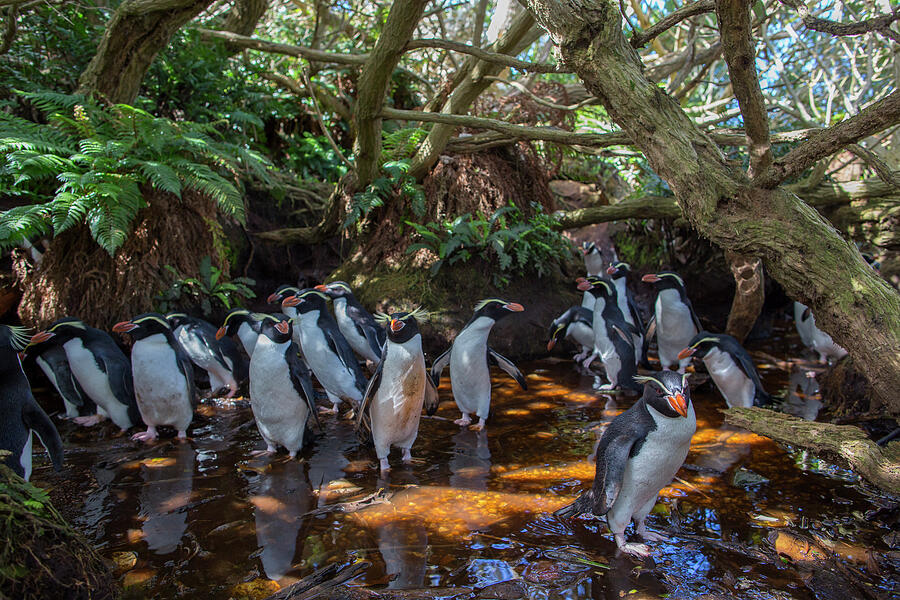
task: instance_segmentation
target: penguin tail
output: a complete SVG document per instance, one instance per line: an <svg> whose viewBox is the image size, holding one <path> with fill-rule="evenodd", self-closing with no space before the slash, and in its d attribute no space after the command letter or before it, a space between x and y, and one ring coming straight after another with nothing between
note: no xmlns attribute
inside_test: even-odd
<svg viewBox="0 0 900 600"><path fill-rule="evenodd" d="M566 519L570 519L577 516L582 513L578 508L578 500L569 505L557 510L553 513L557 518Z"/></svg>
<svg viewBox="0 0 900 600"><path fill-rule="evenodd" d="M585 513L592 513L592 509L594 504L594 500L593 487L580 495L573 503L554 512L554 516L565 519L573 518Z"/></svg>
<svg viewBox="0 0 900 600"><path fill-rule="evenodd" d="M775 402L775 398L766 392L760 391L755 395L753 403L754 406L763 408L767 407L771 407Z"/></svg>

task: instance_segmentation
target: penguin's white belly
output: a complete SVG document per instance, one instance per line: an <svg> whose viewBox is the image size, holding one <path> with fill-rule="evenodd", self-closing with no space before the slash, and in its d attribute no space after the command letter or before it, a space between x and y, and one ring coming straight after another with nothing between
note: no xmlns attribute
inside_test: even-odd
<svg viewBox="0 0 900 600"><path fill-rule="evenodd" d="M310 368L317 379L327 392L342 398L349 398L355 402L361 402L362 394L356 386L355 376L343 363L340 358L329 346L321 329L315 324L310 325L305 319L295 330L300 330L300 336L302 352Z"/></svg>
<svg viewBox="0 0 900 600"><path fill-rule="evenodd" d="M566 336L578 344L584 347L592 348L594 344L594 335L592 327L589 326L581 322L572 322L566 330Z"/></svg>
<svg viewBox="0 0 900 600"><path fill-rule="evenodd" d="M724 397L729 407L752 407L755 394L755 387L752 381L744 373L728 353L712 348L703 359L709 373L721 393Z"/></svg>
<svg viewBox="0 0 900 600"><path fill-rule="evenodd" d="M20 464L24 471L24 480L29 481L32 470L33 432L32 430L28 430L28 434L19 459Z"/></svg>
<svg viewBox="0 0 900 600"><path fill-rule="evenodd" d="M487 418L490 404L491 390L491 381L490 372L487 361L487 349L486 342L488 332L464 330L457 337L452 347L450 362L451 385L453 396L460 410L465 413L475 413L482 418Z"/></svg>
<svg viewBox="0 0 900 600"><path fill-rule="evenodd" d="M635 323L628 305L627 291L624 277L623 278L615 280L615 284L617 295L617 304L623 315L624 320L628 323L635 325Z"/></svg>
<svg viewBox="0 0 900 600"><path fill-rule="evenodd" d="M301 319L298 317L297 308L282 306L282 312L291 319L294 323L292 330L292 339L301 350L301 354L303 354L300 329L300 323Z"/></svg>
<svg viewBox="0 0 900 600"><path fill-rule="evenodd" d="M257 342L258 334L252 330L252 328L246 323L241 323L237 332L238 337L248 356L252 357Z"/></svg>
<svg viewBox="0 0 900 600"><path fill-rule="evenodd" d="M378 363L380 359L375 353L369 344L367 339L359 331L354 321L347 315L346 308L346 300L342 299L336 299L334 305L335 311L335 316L340 330L353 350L362 358Z"/></svg>
<svg viewBox="0 0 900 600"><path fill-rule="evenodd" d="M95 403L98 407L102 407L114 423L123 430L129 428L134 425L128 415L128 407L117 398L110 386L107 374L100 369L92 352L84 346L80 339L74 338L63 344L69 363L70 369L83 390Z"/></svg>
<svg viewBox="0 0 900 600"><path fill-rule="evenodd" d="M618 375L622 365L620 358L611 339L609 338L606 323L602 316L602 311L604 307L603 303L599 301L595 305L593 326L594 340L594 350L600 357L606 371L606 376L610 383L614 386L618 384Z"/></svg>
<svg viewBox="0 0 900 600"><path fill-rule="evenodd" d="M807 319L803 320L803 314L807 307L802 303L794 301L794 312L795 326L803 344L808 347L812 348L813 336L813 330L816 329L812 315Z"/></svg>
<svg viewBox="0 0 900 600"><path fill-rule="evenodd" d="M143 419L148 426L170 425L181 431L185 431L192 418L192 408L188 385L184 376L179 369L175 352L161 333L137 341L132 348L132 367L136 399Z"/></svg>
<svg viewBox="0 0 900 600"><path fill-rule="evenodd" d="M379 459L387 456L391 445L395 445L405 448L410 448L417 435L424 399L426 370L420 343L418 353L411 352L402 345L389 342L388 357L383 368L381 382L370 407L374 442Z"/></svg>
<svg viewBox="0 0 900 600"><path fill-rule="evenodd" d="M309 411L305 401L296 390L290 377L289 368L284 356L285 344L276 344L264 336L258 341L249 367L251 407L260 432L267 442L281 445L291 452L295 452L302 447L305 428Z"/></svg>
<svg viewBox="0 0 900 600"><path fill-rule="evenodd" d="M812 349L818 353L823 360L827 360L829 357L840 358L846 355L847 351L839 345L833 341L830 335L820 329L813 324L812 341L811 345Z"/></svg>
<svg viewBox="0 0 900 600"><path fill-rule="evenodd" d="M690 448L690 441L696 429L696 418L693 404L690 404L687 418L671 419L663 416L650 406L648 408L658 425L657 429L648 434L636 456L629 458L626 466L620 491L611 509L607 515L607 521L612 531L621 531L642 508L649 510L648 504L655 500L662 488L669 484L684 462Z"/></svg>
<svg viewBox="0 0 900 600"><path fill-rule="evenodd" d="M676 290L667 289L660 292L656 304L657 336L659 354L663 369L678 362L677 356L680 351L687 347L691 340L698 332L693 322L690 310L681 300ZM685 359L685 365L690 360Z"/></svg>
<svg viewBox="0 0 900 600"><path fill-rule="evenodd" d="M596 301L596 298L589 292L584 292L582 303L582 307L583 307L593 312Z"/></svg>
<svg viewBox="0 0 900 600"><path fill-rule="evenodd" d="M207 371L210 381L211 390L215 391L222 387L227 386L232 389L237 389L237 384L229 369L217 360L215 356L197 335L191 334L185 327L181 326L175 329L175 336L181 346L195 365Z"/></svg>

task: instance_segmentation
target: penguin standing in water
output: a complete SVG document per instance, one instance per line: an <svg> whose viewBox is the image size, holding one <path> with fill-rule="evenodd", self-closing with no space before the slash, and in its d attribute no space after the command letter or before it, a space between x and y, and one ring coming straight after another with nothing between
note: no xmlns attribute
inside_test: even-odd
<svg viewBox="0 0 900 600"><path fill-rule="evenodd" d="M604 261L601 252L594 242L589 242L587 241L582 243L582 252L584 259L586 270L588 276L600 276L603 272L603 267Z"/></svg>
<svg viewBox="0 0 900 600"><path fill-rule="evenodd" d="M438 394L426 371L422 345L417 319L427 315L423 310L417 309L411 312L402 312L378 316L387 326L386 343L375 373L367 386L359 411L357 429L361 428L367 414L370 420L372 435L382 474L390 470L388 457L391 446L398 446L403 452L402 462L409 464L412 460L411 447L416 438L423 404L430 415L436 411L438 403Z"/></svg>
<svg viewBox="0 0 900 600"><path fill-rule="evenodd" d="M455 338L451 347L435 360L431 369L431 378L437 387L443 370L449 362L453 397L463 416L454 423L461 426L467 426L471 423L470 414L474 412L479 418L479 422L470 428L479 431L483 429L490 410L491 387L490 364L495 364L516 380L523 390L527 389L526 380L515 364L490 348L487 343L490 332L496 321L511 314L525 311L522 305L499 299L484 299L477 304L472 317Z"/></svg>
<svg viewBox="0 0 900 600"><path fill-rule="evenodd" d="M840 359L848 353L845 349L833 341L830 335L818 328L815 323L815 319L808 307L800 302L794 301L794 310L795 325L803 343L818 354L820 363L827 363L829 358Z"/></svg>
<svg viewBox="0 0 900 600"><path fill-rule="evenodd" d="M176 340L170 325L162 315L155 313L145 313L130 320L117 323L112 330L118 333L130 333L134 339L131 356L135 395L141 415L148 428L145 432L135 434L131 439L139 441L155 441L158 437L157 426L168 425L175 427L178 439L187 440L187 428L192 419L195 394L192 363Z"/></svg>
<svg viewBox="0 0 900 600"><path fill-rule="evenodd" d="M24 351L29 358L33 358L62 398L66 413L66 418L90 417L97 413L97 406L85 393L70 369L65 350L51 340L37 344L29 344Z"/></svg>
<svg viewBox="0 0 900 600"><path fill-rule="evenodd" d="M366 379L349 344L341 333L335 320L327 308L328 297L321 292L313 289L308 289L285 298L282 303L283 308L296 310L295 330L299 330L300 345L302 352L315 376L324 389L332 405L332 409L320 409L324 412L338 413L338 403L342 398L349 399L357 409L362 399L367 383Z"/></svg>
<svg viewBox="0 0 900 600"><path fill-rule="evenodd" d="M607 523L620 550L636 556L647 556L651 550L643 544L625 543L624 531L632 519L636 526L636 533L646 541L663 541L666 537L646 530L645 520L655 504L660 490L670 483L688 454L691 439L696 429L696 418L685 376L672 372L659 372L650 377L637 377L644 384L643 395L633 406L612 421L602 436L597 449L595 478L591 488L580 495L574 503L556 512L558 517L569 518L585 513L606 517Z"/></svg>
<svg viewBox="0 0 900 600"><path fill-rule="evenodd" d="M242 308L234 308L226 316L222 326L217 331L215 335L216 339L219 340L226 336L237 336L247 355L251 358L259 335L260 328L262 324L262 320L256 319L249 310Z"/></svg>
<svg viewBox="0 0 900 600"><path fill-rule="evenodd" d="M647 274L641 280L653 284L658 292L655 304L655 313L647 329L645 344L649 343L650 338L656 333L658 345L658 351L661 368L666 369L677 363L679 372L683 373L690 361L690 357L679 360L678 355L702 329L686 293L683 280L675 273L668 270L655 274Z"/></svg>
<svg viewBox="0 0 900 600"><path fill-rule="evenodd" d="M769 394L765 392L757 372L748 353L734 337L726 334L714 334L701 330L678 355L679 360L695 356L703 360L711 377L727 402L728 407L743 407L760 406L771 401Z"/></svg>
<svg viewBox="0 0 900 600"><path fill-rule="evenodd" d="M631 333L635 330L634 326L626 323L617 303L615 289L609 280L598 277L590 277L578 284L578 289L593 294L596 298L592 323L594 355L601 357L609 384L600 389L609 390L619 387L640 393L641 387L632 379L636 374L635 350ZM589 367L591 361L586 359L584 367Z"/></svg>
<svg viewBox="0 0 900 600"><path fill-rule="evenodd" d="M275 454L278 444L288 450L290 458L294 458L303 446L305 431L310 414L318 423L315 405L315 396L308 367L298 355L298 348L292 340L292 326L290 320L269 315L259 315L260 332L250 364L250 387L251 407L259 431L267 445L266 454Z"/></svg>
<svg viewBox="0 0 900 600"><path fill-rule="evenodd" d="M165 316L172 329L175 338L194 365L206 371L209 378L211 395L216 395L220 390L227 389L226 398L231 398L237 393L239 382L247 378L248 367L233 341L229 338L218 339L216 327L206 321L180 313L170 313Z"/></svg>
<svg viewBox="0 0 900 600"><path fill-rule="evenodd" d="M340 281L335 281L327 284L316 286L316 290L324 293L332 299L334 308L334 314L340 330L351 347L358 355L376 365L380 360L386 336L384 329L377 324L373 316L356 299L347 283Z"/></svg>
<svg viewBox="0 0 900 600"><path fill-rule="evenodd" d="M644 323L640 311L633 299L633 295L627 285L627 275L630 271L629 263L619 262L614 262L606 270L616 289L616 301L626 322L637 328L633 333L634 348L640 364L649 369L649 364L646 358L646 354L643 350Z"/></svg>
<svg viewBox="0 0 900 600"><path fill-rule="evenodd" d="M30 343L35 346L59 345L66 353L70 370L85 393L98 407L98 415L77 417L73 420L80 425L95 425L106 414L123 432L141 422L134 394L131 366L129 360L111 337L106 332L90 327L77 318L64 318L57 321L46 330L35 334Z"/></svg>
<svg viewBox="0 0 900 600"><path fill-rule="evenodd" d="M30 477L32 470L32 435L36 434L48 452L55 470L62 470L63 453L62 441L53 423L34 398L18 354L27 345L29 338L24 328L0 324L0 413L3 417L0 421L0 448L11 453L5 460L5 464L27 481Z"/></svg>
<svg viewBox="0 0 900 600"><path fill-rule="evenodd" d="M287 285L282 285L277 288L275 292L269 295L266 303L279 305L284 314L294 320L298 315L297 309L292 306L287 306L282 302L287 298L304 291L295 286ZM303 348L300 338L300 330L295 321L292 331L293 339L302 352Z"/></svg>
<svg viewBox="0 0 900 600"><path fill-rule="evenodd" d="M592 354L594 345L593 320L593 312L582 306L572 306L552 322L550 328L550 339L547 346L548 353L563 338L569 339L580 346L581 351L573 357L573 361L580 362Z"/></svg>

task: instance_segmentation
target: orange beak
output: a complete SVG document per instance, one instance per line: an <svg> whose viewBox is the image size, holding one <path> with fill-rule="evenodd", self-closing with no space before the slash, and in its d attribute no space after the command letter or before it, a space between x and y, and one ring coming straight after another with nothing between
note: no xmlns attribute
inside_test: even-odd
<svg viewBox="0 0 900 600"><path fill-rule="evenodd" d="M271 293L267 298L267 303L272 304L277 303L279 297L279 293Z"/></svg>
<svg viewBox="0 0 900 600"><path fill-rule="evenodd" d="M587 291L593 288L593 285L587 281L582 281L578 283L577 289L580 291Z"/></svg>
<svg viewBox="0 0 900 600"><path fill-rule="evenodd" d="M586 278L584 277L578 277L575 281L576 283L580 283L586 281Z"/></svg>
<svg viewBox="0 0 900 600"><path fill-rule="evenodd" d="M315 290L322 292L328 292L328 288L325 284L321 284L314 287Z"/></svg>
<svg viewBox="0 0 900 600"><path fill-rule="evenodd" d="M508 303L503 307L513 312L522 312L526 309L520 304L516 303Z"/></svg>
<svg viewBox="0 0 900 600"><path fill-rule="evenodd" d="M687 358L693 355L697 351L693 348L688 347L679 352L678 356L676 357L680 360Z"/></svg>
<svg viewBox="0 0 900 600"><path fill-rule="evenodd" d="M551 338L548 343L547 346L547 352L552 351L552 350L555 346L556 342L555 338Z"/></svg>
<svg viewBox="0 0 900 600"><path fill-rule="evenodd" d="M113 326L112 331L119 333L125 333L137 328L138 326L130 321L125 321L117 323Z"/></svg>
<svg viewBox="0 0 900 600"><path fill-rule="evenodd" d="M33 335L30 341L30 344L38 344L48 340L56 334L48 331L42 331Z"/></svg>
<svg viewBox="0 0 900 600"><path fill-rule="evenodd" d="M302 300L296 296L287 296L282 302L282 307L294 307L300 304Z"/></svg>
<svg viewBox="0 0 900 600"><path fill-rule="evenodd" d="M683 417L687 417L687 402L684 396L680 393L677 393L673 396L667 396L667 400L671 408Z"/></svg>
<svg viewBox="0 0 900 600"><path fill-rule="evenodd" d="M403 329L405 325L402 321L395 319L391 319L390 324L390 328L393 333L396 333Z"/></svg>
<svg viewBox="0 0 900 600"><path fill-rule="evenodd" d="M275 325L276 330L283 334L288 334L290 330L290 323L287 321L282 321Z"/></svg>
<svg viewBox="0 0 900 600"><path fill-rule="evenodd" d="M218 329L215 335L215 339L217 340L221 340L226 334L226 328L223 326Z"/></svg>
<svg viewBox="0 0 900 600"><path fill-rule="evenodd" d="M612 275L616 274L617 270L616 267L612 266L609 266L606 271L608 275Z"/></svg>
<svg viewBox="0 0 900 600"><path fill-rule="evenodd" d="M654 283L658 281L659 281L659 277L655 274L647 274L642 277L642 282Z"/></svg>

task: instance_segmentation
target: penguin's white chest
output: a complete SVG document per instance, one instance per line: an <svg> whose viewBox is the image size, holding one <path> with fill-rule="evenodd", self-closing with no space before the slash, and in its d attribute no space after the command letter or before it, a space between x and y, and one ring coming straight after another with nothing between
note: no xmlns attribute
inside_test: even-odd
<svg viewBox="0 0 900 600"><path fill-rule="evenodd" d="M605 307L605 301L602 299L597 299L594 308L593 325L592 329L594 337L594 347L603 360L605 365L607 360L617 356L614 345L608 334L606 322L602 314Z"/></svg>
<svg viewBox="0 0 900 600"><path fill-rule="evenodd" d="M755 393L755 387L752 382L744 373L728 353L713 348L704 356L703 360L711 377L724 397L728 406L747 407L752 406Z"/></svg>
<svg viewBox="0 0 900 600"><path fill-rule="evenodd" d="M589 348L593 346L594 340L593 328L584 323L575 321L571 323L566 330L566 336L582 346Z"/></svg>
<svg viewBox="0 0 900 600"><path fill-rule="evenodd" d="M107 374L101 370L92 352L84 346L80 338L73 338L65 343L63 347L66 353L71 371L86 394L100 407L104 409L116 425L123 429L127 429L133 425L127 413L127 405L123 403L117 398L110 385Z"/></svg>
<svg viewBox="0 0 900 600"><path fill-rule="evenodd" d="M371 412L374 439L377 449L395 444L408 448L416 437L424 400L426 370L421 348L421 338L417 336L402 345L387 341L388 348L379 387L372 401Z"/></svg>
<svg viewBox="0 0 900 600"><path fill-rule="evenodd" d="M450 360L451 385L454 399L462 412L469 413L475 412L479 417L487 418L490 403L491 381L487 358L487 339L494 321L483 316L461 331L453 343Z"/></svg>
<svg viewBox="0 0 900 600"><path fill-rule="evenodd" d="M285 359L286 343L278 344L265 336L260 336L251 359L249 371L250 383L251 408L261 433L266 440L283 446L290 451L296 452L302 445L304 431L309 411L305 401L297 391L291 379L289 366Z"/></svg>
<svg viewBox="0 0 900 600"><path fill-rule="evenodd" d="M665 367L676 362L678 353L687 346L697 331L692 318L690 309L682 301L677 291L672 289L666 289L659 292L655 307L655 311L657 323L657 335L660 357L666 361L662 366Z"/></svg>
<svg viewBox="0 0 900 600"><path fill-rule="evenodd" d="M361 400L362 393L356 387L355 376L343 363L338 355L332 350L325 337L324 333L317 323L317 312L301 314L299 327L295 327L293 331L299 331L301 348L303 355L316 378L327 391L336 396L350 398L357 402Z"/></svg>
<svg viewBox="0 0 900 600"><path fill-rule="evenodd" d="M192 417L191 399L188 384L184 374L180 371L175 352L161 333L136 341L132 350L132 366L135 394L142 417L147 425L172 425L181 431L185 430Z"/></svg>
<svg viewBox="0 0 900 600"><path fill-rule="evenodd" d="M345 298L336 298L334 301L334 314L340 330L353 350L362 357L377 362L380 358L374 352L370 346L367 339L360 333L354 321L347 313L347 302Z"/></svg>
<svg viewBox="0 0 900 600"><path fill-rule="evenodd" d="M617 303L623 315L624 320L628 323L635 324L628 305L626 282L625 278L624 277L614 280L614 282L617 294Z"/></svg>

